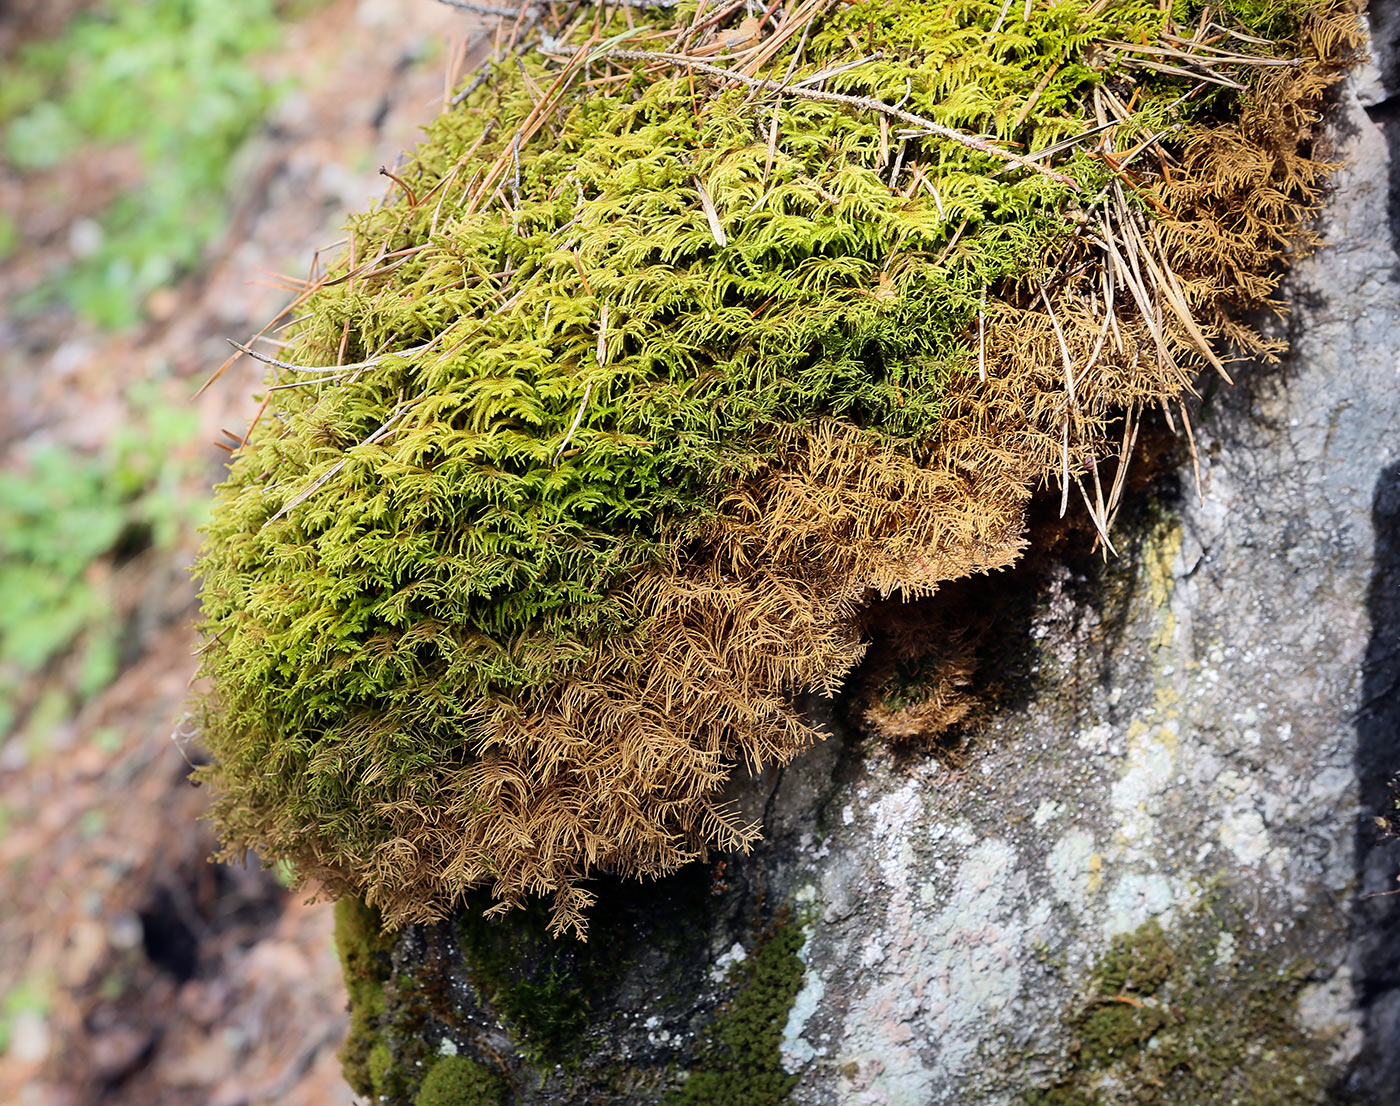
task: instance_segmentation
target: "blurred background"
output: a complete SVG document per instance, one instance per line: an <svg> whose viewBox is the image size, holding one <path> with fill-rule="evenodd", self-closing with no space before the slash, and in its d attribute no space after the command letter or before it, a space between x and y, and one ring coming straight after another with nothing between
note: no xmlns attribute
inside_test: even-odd
<svg viewBox="0 0 1400 1106"><path fill-rule="evenodd" d="M384 192L378 166L393 163L442 104L479 28L468 15L428 0L0 0L0 1102L32 1106L353 1103L335 1058L347 1023L328 907L287 892L278 872L208 864L216 842L201 817L208 797L185 779L201 750L183 715L195 666L193 559L209 490L253 413L260 375L246 357L195 399L229 351L225 337L245 340L285 305L318 250L332 258L343 217Z"/></svg>

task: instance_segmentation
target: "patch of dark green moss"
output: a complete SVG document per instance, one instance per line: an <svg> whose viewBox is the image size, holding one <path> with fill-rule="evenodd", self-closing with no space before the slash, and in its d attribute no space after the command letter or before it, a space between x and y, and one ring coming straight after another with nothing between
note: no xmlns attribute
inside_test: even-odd
<svg viewBox="0 0 1400 1106"><path fill-rule="evenodd" d="M379 912L355 898L347 897L336 902L334 935L346 985L351 1023L340 1057L346 1082L361 1096L377 1095L383 1080L386 1049L379 1036L385 1011L384 986L390 975L390 952L394 941L383 933Z"/></svg>
<svg viewBox="0 0 1400 1106"><path fill-rule="evenodd" d="M803 942L803 928L784 914L760 938L752 952L732 970L730 979L738 988L708 1030L697 1056L697 1064L681 1087L664 1097L662 1106L782 1106L798 1080L782 1068L780 1048L787 1019L802 983L803 967L798 954Z"/></svg>
<svg viewBox="0 0 1400 1106"><path fill-rule="evenodd" d="M1132 1054L1147 1043L1169 1020L1161 1009L1143 1006L1129 996L1110 996L1100 1000L1103 1004L1088 1012L1080 1022L1079 1045L1080 1063L1091 1069L1107 1067L1116 1060Z"/></svg>
<svg viewBox="0 0 1400 1106"><path fill-rule="evenodd" d="M380 911L350 896L335 903L335 939L346 984L351 1022L340 1057L346 1082L360 1095L381 1102L406 1105L412 1100L421 1076L435 1056L427 1031L432 1007L423 979L395 972L391 956L399 935L383 933Z"/></svg>
<svg viewBox="0 0 1400 1106"><path fill-rule="evenodd" d="M1095 971L1097 993L1080 1017L1078 1038L1079 1062L1088 1069L1104 1068L1144 1047L1169 1021L1168 1015L1161 1007L1148 1003L1170 976L1174 965L1175 954L1166 934L1153 919L1133 933L1117 936Z"/></svg>
<svg viewBox="0 0 1400 1106"><path fill-rule="evenodd" d="M1089 975L1090 989L1070 1021L1076 1035L1069 1070L1057 1081L1025 1092L1024 1106L1092 1106L1109 1103L1137 1106L1270 1106L1339 1105L1329 1086L1325 1043L1301 1030L1297 1020L1297 995L1311 977L1311 964L1281 956L1276 950L1250 951L1243 923L1232 923L1225 908L1193 914L1168 933L1154 921L1116 939Z"/></svg>
<svg viewBox="0 0 1400 1106"><path fill-rule="evenodd" d="M1055 1085L1050 1087L1031 1091L1024 1099L1025 1106L1099 1106L1099 1099L1094 1095L1067 1085Z"/></svg>
<svg viewBox="0 0 1400 1106"><path fill-rule="evenodd" d="M501 1078L481 1064L462 1056L448 1056L440 1059L430 1069L413 1101L415 1106L506 1106L507 1090Z"/></svg>
<svg viewBox="0 0 1400 1106"><path fill-rule="evenodd" d="M539 903L501 919L482 917L491 900L485 892L474 893L451 920L432 926L409 926L396 941L391 975L381 984L381 1012L362 1032L362 1081L381 1105L412 1106L445 1051L485 1066L498 1080L505 1102L528 1086L535 1097L590 1103L656 1101L676 1065L688 1065L691 1055L686 1030L708 986L709 959L701 935L709 930L709 913L720 908L702 866L657 883L611 882L596 909L588 943L551 937L546 907ZM637 1032L628 1013L645 1008L667 1024L674 1043L648 1055L642 1064L618 1059L617 1033Z"/></svg>
<svg viewBox="0 0 1400 1106"><path fill-rule="evenodd" d="M1106 995L1119 995L1129 992L1147 996L1153 995L1169 977L1174 966L1175 954L1167 935L1154 918L1132 933L1117 936L1098 966L1096 974L1101 992Z"/></svg>
<svg viewBox="0 0 1400 1106"><path fill-rule="evenodd" d="M441 1043L447 1038L440 1019L433 1017L434 1006L429 994L432 989L433 970L419 965L425 980L417 974L397 973L386 988L386 1013L382 1021L383 1028L371 1054L371 1069L379 1102L404 1106L413 1101L425 1074L437 1060Z"/></svg>
<svg viewBox="0 0 1400 1106"><path fill-rule="evenodd" d="M581 1056L583 1036L589 1025L596 991L607 981L610 966L619 952L607 933L598 933L592 942L556 941L548 932L549 913L542 903L532 903L505 923L482 917L479 909L462 911L457 924L457 935L470 979L482 1001L509 1025L513 1042L533 1062L569 1066Z"/></svg>
<svg viewBox="0 0 1400 1106"><path fill-rule="evenodd" d="M589 942L558 939L551 935L548 905L537 901L501 920L481 916L492 900L483 892L472 896L453 924L458 953L467 977L483 1006L506 1026L516 1048L538 1069L597 1069L599 1055L609 1049L607 1018L600 1019L597 1011L628 1009L636 1000L627 994L639 976L645 980L649 1007L685 1010L695 1001L691 980L704 973L704 958L693 938L704 932L711 896L704 871L697 867L654 885L611 880L594 909Z"/></svg>

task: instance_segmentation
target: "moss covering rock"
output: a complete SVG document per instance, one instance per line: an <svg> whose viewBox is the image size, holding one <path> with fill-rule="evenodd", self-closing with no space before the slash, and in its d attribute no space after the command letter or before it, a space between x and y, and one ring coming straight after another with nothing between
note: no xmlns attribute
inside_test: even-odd
<svg viewBox="0 0 1400 1106"><path fill-rule="evenodd" d="M783 1069L780 1051L787 1019L803 980L803 966L798 954L803 942L803 928L786 913L758 938L753 949L731 970L729 982L736 987L733 997L719 1010L698 1052L697 1065L679 1089L662 1098L662 1106L783 1106L798 1080Z"/></svg>
<svg viewBox="0 0 1400 1106"><path fill-rule="evenodd" d="M336 902L334 936L346 986L350 1024L340 1058L347 1082L359 1094L366 1096L376 1095L382 1085L385 1068L382 1043L377 1039L381 1019L385 1012L384 986L390 975L392 941L383 934L379 913L352 896Z"/></svg>
<svg viewBox="0 0 1400 1106"><path fill-rule="evenodd" d="M812 1L750 18L739 5L703 12L688 1L660 11L546 5L500 31L492 60L430 129L383 204L353 219L346 256L298 297L292 341L271 367L265 406L218 494L201 563L211 781L226 840L375 904L389 923L440 918L475 887L489 886L500 911L548 896L555 929L584 929L591 871L653 877L757 834L718 797L732 771L783 762L821 736L790 705L796 692L834 689L863 652L855 615L870 594L927 595L945 581L1009 564L1021 551L1024 502L1047 479L1076 496L1107 535L1140 412L1179 400L1199 366L1226 372L1215 347L1267 348L1238 318L1267 299L1329 169L1309 155L1317 105L1348 55L1356 20L1323 0L1213 7L1125 0L1017 5L862 1L833 7Z"/></svg>
<svg viewBox="0 0 1400 1106"><path fill-rule="evenodd" d="M1090 992L1072 1019L1075 1039L1071 1070L1057 1082L1030 1091L1023 1100L1029 1106L1205 1106L1226 1102L1244 1106L1283 1106L1287 1104L1353 1101L1328 1083L1334 1073L1327 1063L1327 1044L1311 1036L1298 1025L1297 998L1310 977L1309 963L1250 953L1242 934L1204 908L1168 933L1154 919L1132 933L1118 936L1092 971Z"/></svg>
<svg viewBox="0 0 1400 1106"><path fill-rule="evenodd" d="M506 1106L507 1100L504 1082L481 1064L461 1056L446 1056L433 1064L413 1101L415 1106Z"/></svg>

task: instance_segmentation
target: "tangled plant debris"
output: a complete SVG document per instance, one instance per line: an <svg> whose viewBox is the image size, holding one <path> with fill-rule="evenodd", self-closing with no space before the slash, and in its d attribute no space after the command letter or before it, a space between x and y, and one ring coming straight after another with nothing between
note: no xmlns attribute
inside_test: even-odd
<svg viewBox="0 0 1400 1106"><path fill-rule="evenodd" d="M795 692L835 690L863 652L856 616L872 595L928 596L944 582L1010 565L1023 548L1024 504L1044 484L1081 503L1108 547L1138 425L1150 407L1190 429L1183 401L1200 369L1229 376L1224 357L1272 352L1240 318L1267 302L1285 258L1315 242L1304 226L1331 168L1313 148L1322 98L1352 54L1357 15L1328 0L985 2L795 0L752 15L743 4L634 8L561 3L525 8L501 22L488 63L462 86L379 206L354 218L342 260L310 280L287 313L291 333L275 352L242 346L270 366L265 403L218 494L201 564L209 768L225 840L374 904L388 924L439 919L474 887L489 886L502 913L535 896L551 897L555 930L585 931L590 871L650 878L758 835L718 798L732 772L784 762L821 736L791 706Z"/></svg>

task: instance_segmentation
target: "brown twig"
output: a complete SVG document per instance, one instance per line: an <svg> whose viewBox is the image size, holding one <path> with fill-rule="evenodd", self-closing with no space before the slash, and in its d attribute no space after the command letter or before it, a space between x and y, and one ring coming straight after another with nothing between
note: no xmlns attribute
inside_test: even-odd
<svg viewBox="0 0 1400 1106"><path fill-rule="evenodd" d="M506 7L485 3L478 0L438 0L447 6L472 13L502 18L516 18L520 14L519 9Z"/></svg>
<svg viewBox="0 0 1400 1106"><path fill-rule="evenodd" d="M411 208L418 206L418 199L413 189L402 177L391 171L385 166L381 165L379 169L379 174L389 178L399 185L406 195Z"/></svg>

